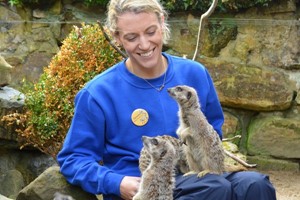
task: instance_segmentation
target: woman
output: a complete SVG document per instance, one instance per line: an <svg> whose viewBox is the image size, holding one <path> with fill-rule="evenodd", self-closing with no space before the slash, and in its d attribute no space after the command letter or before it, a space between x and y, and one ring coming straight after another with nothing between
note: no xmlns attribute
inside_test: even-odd
<svg viewBox="0 0 300 200"><path fill-rule="evenodd" d="M103 194L104 199L122 199L129 200L136 194L140 181L140 173L138 167L139 153L142 147L141 137L145 135L152 136L167 134L176 137L176 130L178 126L177 103L168 95L167 88L182 84L192 86L197 90L203 111L208 120L222 138L221 128L224 120L222 110L211 78L204 66L196 62L162 53L162 47L169 37L169 31L166 21L166 12L157 0L111 0L108 9L107 25L115 39L126 51L128 58L113 66L89 82L77 95L75 99L75 110L73 119L62 149L57 157L62 173L71 184L79 185L88 192L96 194ZM176 187L174 191L174 199L203 199L207 200L254 199L276 199L274 189L266 176L255 172L240 172L238 173L227 173L221 176L209 174L200 179L195 176L184 177L180 174L176 176Z"/></svg>

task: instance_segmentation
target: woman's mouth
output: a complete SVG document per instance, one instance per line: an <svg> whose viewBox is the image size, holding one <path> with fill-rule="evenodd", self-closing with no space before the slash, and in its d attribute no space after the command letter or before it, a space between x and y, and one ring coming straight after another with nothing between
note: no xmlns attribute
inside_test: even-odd
<svg viewBox="0 0 300 200"><path fill-rule="evenodd" d="M153 50L143 53L138 54L142 57L150 57L153 53L154 50Z"/></svg>

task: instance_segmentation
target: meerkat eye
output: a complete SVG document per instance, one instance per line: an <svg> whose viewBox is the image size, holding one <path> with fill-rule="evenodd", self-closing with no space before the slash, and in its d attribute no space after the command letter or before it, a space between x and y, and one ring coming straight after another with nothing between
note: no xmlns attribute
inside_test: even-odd
<svg viewBox="0 0 300 200"><path fill-rule="evenodd" d="M182 88L181 87L177 87L176 90L180 92L182 91Z"/></svg>
<svg viewBox="0 0 300 200"><path fill-rule="evenodd" d="M154 138L154 139L151 140L151 141L153 145L158 145L158 140Z"/></svg>

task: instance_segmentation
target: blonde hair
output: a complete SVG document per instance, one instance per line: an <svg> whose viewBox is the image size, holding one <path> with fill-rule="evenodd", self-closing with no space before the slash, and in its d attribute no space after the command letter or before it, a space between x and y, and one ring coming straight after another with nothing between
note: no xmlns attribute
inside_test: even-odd
<svg viewBox="0 0 300 200"><path fill-rule="evenodd" d="M170 31L169 26L166 21L168 16L167 12L165 10L158 0L111 0L108 5L107 12L107 16L106 25L113 35L118 34L117 27L117 21L119 16L126 12L130 12L139 13L143 12L154 13L156 14L160 23L163 23L162 25L163 29L163 42L166 44L170 37ZM164 21L162 22L162 21L163 16L164 17Z"/></svg>

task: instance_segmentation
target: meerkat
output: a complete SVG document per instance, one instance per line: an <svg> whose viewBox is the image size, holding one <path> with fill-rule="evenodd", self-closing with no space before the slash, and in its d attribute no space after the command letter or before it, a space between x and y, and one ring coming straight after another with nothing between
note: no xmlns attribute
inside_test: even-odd
<svg viewBox="0 0 300 200"><path fill-rule="evenodd" d="M187 162L183 147L184 144L177 138L169 135L162 135L160 136L156 136L156 138L158 138L171 142L171 143L174 147L176 152L176 156L178 159L174 169L176 173L177 172L184 174L190 171ZM142 174L145 170L146 170L149 165L151 161L151 157L147 150L144 148L143 147L140 153L139 164L139 168Z"/></svg>
<svg viewBox="0 0 300 200"><path fill-rule="evenodd" d="M140 185L139 189L137 193L133 198L133 200L173 200L173 189L175 186L174 170L173 169L177 161L176 155L176 151L174 147L171 142L160 137L151 137L143 136L142 138L145 151L147 151L151 157L151 161L147 168L142 172L142 176Z"/></svg>
<svg viewBox="0 0 300 200"><path fill-rule="evenodd" d="M188 165L191 171L185 174L186 175L197 173L199 178L208 173L219 174L223 173L225 169L224 161L225 157L221 139L217 133L214 129L208 122L205 116L201 110L199 99L196 91L194 88L184 85L180 85L168 89L169 95L178 103L179 107L178 115L179 119L179 126L176 132L181 141L186 144L184 147L184 151L186 155Z"/></svg>

